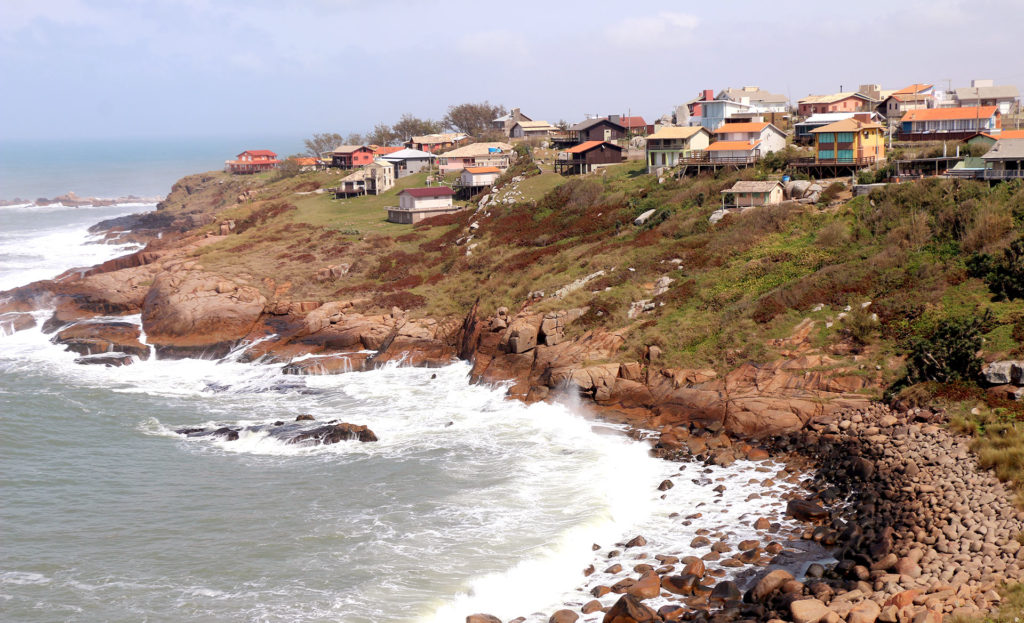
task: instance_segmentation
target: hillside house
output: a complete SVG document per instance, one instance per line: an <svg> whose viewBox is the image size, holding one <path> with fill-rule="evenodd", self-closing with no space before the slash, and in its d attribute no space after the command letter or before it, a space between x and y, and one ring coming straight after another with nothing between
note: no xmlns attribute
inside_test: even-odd
<svg viewBox="0 0 1024 623"><path fill-rule="evenodd" d="M920 110L934 107L934 99L931 94L925 94L917 93L913 94L899 93L894 93L883 100L877 109L885 118L891 122L897 121L903 117L905 113L911 110Z"/></svg>
<svg viewBox="0 0 1024 623"><path fill-rule="evenodd" d="M724 208L733 207L748 207L780 204L784 198L784 188L782 183L778 181L736 181L732 187L721 191Z"/></svg>
<svg viewBox="0 0 1024 623"><path fill-rule="evenodd" d="M997 106L941 108L909 111L901 119L896 137L900 140L960 140L968 138L977 133L998 134L1001 129L1001 115Z"/></svg>
<svg viewBox="0 0 1024 623"><path fill-rule="evenodd" d="M375 157L374 149L364 145L340 145L330 152L331 162L331 166L344 169L351 169L360 167L372 163Z"/></svg>
<svg viewBox="0 0 1024 623"><path fill-rule="evenodd" d="M508 135L512 138L544 138L557 129L546 121L541 120L539 121L516 121L511 128Z"/></svg>
<svg viewBox="0 0 1024 623"><path fill-rule="evenodd" d="M617 114L610 117L588 119L574 125L570 129L572 140L577 144L596 141L600 142L605 141L609 142L624 138L626 134L626 128L619 123Z"/></svg>
<svg viewBox="0 0 1024 623"><path fill-rule="evenodd" d="M881 124L884 118L877 112L870 113L824 113L812 115L805 120L794 125L795 131L794 141L800 143L809 144L814 142L813 130L830 124L839 121L852 118L856 115L868 114L868 120Z"/></svg>
<svg viewBox="0 0 1024 623"><path fill-rule="evenodd" d="M436 155L425 151L403 148L401 150L388 154L382 158L383 161L391 163L394 167L396 180L422 171L431 169L437 159Z"/></svg>
<svg viewBox="0 0 1024 623"><path fill-rule="evenodd" d="M366 195L378 195L392 188L395 183L395 173L393 164L384 161L378 160L355 171L342 179L338 187L329 189L338 199L348 197Z"/></svg>
<svg viewBox="0 0 1024 623"><path fill-rule="evenodd" d="M745 122L741 123L726 123L711 133L716 141L733 142L746 142L755 145L756 156L761 157L768 153L783 150L786 145L786 136L784 132L767 122Z"/></svg>
<svg viewBox="0 0 1024 623"><path fill-rule="evenodd" d="M691 118L686 122L690 125L699 125L712 132L732 119L740 118L744 120L785 119L788 115L788 105L785 96L769 93L757 87L743 87L743 89L725 89L717 95L710 89L706 89L695 99L687 102L686 106Z"/></svg>
<svg viewBox="0 0 1024 623"><path fill-rule="evenodd" d="M885 155L884 129L882 125L870 120L869 114L862 114L856 117L835 122L813 130L815 141L815 164L850 164L860 166L868 166L884 159Z"/></svg>
<svg viewBox="0 0 1024 623"><path fill-rule="evenodd" d="M456 185L458 189L464 191L465 194L470 196L483 189L493 185L498 178L502 174L502 170L496 167L467 167L462 172Z"/></svg>
<svg viewBox="0 0 1024 623"><path fill-rule="evenodd" d="M711 144L705 152L706 159L714 164L741 165L753 164L760 158L759 141L730 141L720 140Z"/></svg>
<svg viewBox="0 0 1024 623"><path fill-rule="evenodd" d="M510 112L491 121L491 129L501 132L507 136L511 136L511 132L514 125L518 122L529 122L533 121L531 118L521 113L520 108L513 108Z"/></svg>
<svg viewBox="0 0 1024 623"><path fill-rule="evenodd" d="M406 148L436 153L451 149L469 140L467 135L460 133L440 133L418 136L414 136L403 144Z"/></svg>
<svg viewBox="0 0 1024 623"><path fill-rule="evenodd" d="M649 132L653 132L653 126L648 125L642 116L619 116L619 122L624 128L627 135L634 136L646 136Z"/></svg>
<svg viewBox="0 0 1024 623"><path fill-rule="evenodd" d="M785 95L772 93L755 86L745 86L739 89L731 88L724 89L717 94L715 99L744 103L754 106L765 112L787 112L788 106L788 99Z"/></svg>
<svg viewBox="0 0 1024 623"><path fill-rule="evenodd" d="M1000 138L987 153L981 157L985 164L984 178L992 180L1009 179L1024 179L1024 138Z"/></svg>
<svg viewBox="0 0 1024 623"><path fill-rule="evenodd" d="M306 172L320 170L323 166L323 161L314 157L295 157L293 160L301 172Z"/></svg>
<svg viewBox="0 0 1024 623"><path fill-rule="evenodd" d="M878 103L869 96L859 92L841 92L827 95L815 95L806 97L798 101L798 115L805 117L820 113L847 112L860 112L871 111Z"/></svg>
<svg viewBox="0 0 1024 623"><path fill-rule="evenodd" d="M388 214L388 221L401 224L415 224L424 219L457 211L459 207L453 205L454 192L450 187L442 186L435 187L413 188L403 190L398 194L399 200L399 206L387 208Z"/></svg>
<svg viewBox="0 0 1024 623"><path fill-rule="evenodd" d="M467 167L496 167L503 171L510 166L512 153L512 144L501 142L483 142L470 144L444 153L439 156L439 170L442 175L454 171L460 171Z"/></svg>
<svg viewBox="0 0 1024 623"><path fill-rule="evenodd" d="M646 149L648 172L652 173L659 168L676 166L680 159L689 158L693 151L703 151L710 145L710 134L705 128L698 126L679 127L675 126L667 126L648 136L646 143Z"/></svg>
<svg viewBox="0 0 1024 623"><path fill-rule="evenodd" d="M953 95L957 106L964 107L979 107L996 106L1002 116L1008 114L1016 110L1019 99L1019 92L1016 86L1008 85L995 86L992 80L972 80L971 86L956 88Z"/></svg>
<svg viewBox="0 0 1024 623"><path fill-rule="evenodd" d="M276 153L269 150L246 150L237 155L235 160L230 160L225 162L225 169L228 173L237 174L249 174L272 170L276 168L279 164Z"/></svg>
<svg viewBox="0 0 1024 623"><path fill-rule="evenodd" d="M613 143L605 141L587 141L559 153L554 165L555 172L563 174L581 174L591 172L597 168L608 165L621 163L624 156L623 148Z"/></svg>

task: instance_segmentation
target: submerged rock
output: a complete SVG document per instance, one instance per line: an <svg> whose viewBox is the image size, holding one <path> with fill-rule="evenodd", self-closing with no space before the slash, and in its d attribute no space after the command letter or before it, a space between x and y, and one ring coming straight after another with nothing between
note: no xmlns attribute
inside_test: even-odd
<svg viewBox="0 0 1024 623"><path fill-rule="evenodd" d="M271 424L240 427L225 427L215 428L194 427L175 429L176 433L190 438L207 437L218 437L228 441L237 441L240 432L263 432L288 444L311 445L328 445L350 440L357 440L361 442L374 442L379 440L374 432L365 425L332 422L324 425L315 425L311 427L303 423L312 421L312 416L301 415L292 422L276 421Z"/></svg>
<svg viewBox="0 0 1024 623"><path fill-rule="evenodd" d="M116 353L105 353L80 357L74 360L76 364L87 365L102 365L108 367L120 367L134 364L134 359L132 355L124 353Z"/></svg>

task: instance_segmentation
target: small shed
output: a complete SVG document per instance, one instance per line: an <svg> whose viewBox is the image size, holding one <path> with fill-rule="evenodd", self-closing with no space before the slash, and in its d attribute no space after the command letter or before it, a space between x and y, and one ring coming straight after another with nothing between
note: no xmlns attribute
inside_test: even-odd
<svg viewBox="0 0 1024 623"><path fill-rule="evenodd" d="M398 194L400 206L388 208L388 221L401 224L415 224L424 219L457 211L462 208L453 205L454 192L452 188L443 186L404 189Z"/></svg>
<svg viewBox="0 0 1024 623"><path fill-rule="evenodd" d="M748 207L780 204L784 199L784 185L779 181L737 181L732 187L721 191L724 207ZM732 202L727 202L726 197L732 195Z"/></svg>

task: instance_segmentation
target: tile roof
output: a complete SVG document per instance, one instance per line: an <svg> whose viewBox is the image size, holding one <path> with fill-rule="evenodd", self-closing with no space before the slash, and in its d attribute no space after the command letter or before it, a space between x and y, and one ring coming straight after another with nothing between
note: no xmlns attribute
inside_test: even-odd
<svg viewBox="0 0 1024 623"><path fill-rule="evenodd" d="M985 160L1024 160L1024 138L1014 138L1008 139L1000 138L990 149L990 150L981 157Z"/></svg>
<svg viewBox="0 0 1024 623"><path fill-rule="evenodd" d="M869 129L882 129L882 125L874 122L866 123L854 118L843 119L811 130L811 133L838 132L854 132Z"/></svg>
<svg viewBox="0 0 1024 623"><path fill-rule="evenodd" d="M853 97L859 97L866 100L873 101L873 99L861 93L855 92L841 92L827 95L814 95L803 98L798 101L798 104L825 103L832 103L844 100Z"/></svg>
<svg viewBox="0 0 1024 623"><path fill-rule="evenodd" d="M277 154L272 151L263 149L265 150L247 150L243 152L238 155L239 157L247 154L251 156L267 156L272 158L276 158Z"/></svg>
<svg viewBox="0 0 1024 623"><path fill-rule="evenodd" d="M648 126L642 116L621 116L619 123L626 128L641 128Z"/></svg>
<svg viewBox="0 0 1024 623"><path fill-rule="evenodd" d="M966 107L922 109L908 111L902 118L902 122L915 121L958 120L977 118L986 119L997 113L997 106L985 106L981 107Z"/></svg>
<svg viewBox="0 0 1024 623"><path fill-rule="evenodd" d="M760 132L770 125L768 122L742 122L740 123L726 123L714 131L713 134L738 133L743 133Z"/></svg>
<svg viewBox="0 0 1024 623"><path fill-rule="evenodd" d="M370 148L364 145L339 145L330 153L335 154L344 154L353 153L362 149L373 151Z"/></svg>
<svg viewBox="0 0 1024 623"><path fill-rule="evenodd" d="M934 87L930 84L917 83L897 90L892 93L894 95L909 95L920 94Z"/></svg>
<svg viewBox="0 0 1024 623"><path fill-rule="evenodd" d="M647 136L647 140L672 139L687 139L692 137L702 131L707 132L702 126L669 126L661 128L653 134Z"/></svg>
<svg viewBox="0 0 1024 623"><path fill-rule="evenodd" d="M437 186L433 187L411 188L402 190L399 194L408 194L414 197L420 198L450 196L455 194L452 188L445 186Z"/></svg>
<svg viewBox="0 0 1024 623"><path fill-rule="evenodd" d="M612 143L604 141L598 141L587 141L572 147L566 150L566 153L583 153L598 147L605 146L611 147L621 151L622 148Z"/></svg>
<svg viewBox="0 0 1024 623"><path fill-rule="evenodd" d="M479 143L475 143L454 149L439 155L442 157L471 157L488 155L492 148L500 150L500 152L508 152L512 150L512 144L501 142L483 142Z"/></svg>
<svg viewBox="0 0 1024 623"><path fill-rule="evenodd" d="M380 156L392 154L403 150L404 148L401 146L379 146L374 150L375 154Z"/></svg>
<svg viewBox="0 0 1024 623"><path fill-rule="evenodd" d="M298 157L293 160L300 166L312 166L317 164L317 158L311 157Z"/></svg>
<svg viewBox="0 0 1024 623"><path fill-rule="evenodd" d="M484 167L466 167L464 170L472 174L499 173L502 171L497 167L489 166Z"/></svg>
<svg viewBox="0 0 1024 623"><path fill-rule="evenodd" d="M706 150L709 151L751 151L762 141L758 140L753 142L747 141L717 141L711 144Z"/></svg>
<svg viewBox="0 0 1024 623"><path fill-rule="evenodd" d="M1004 129L1000 134L992 136L992 138L1003 139L1015 139L1024 138L1024 130L1008 130Z"/></svg>
<svg viewBox="0 0 1024 623"><path fill-rule="evenodd" d="M782 183L778 181L738 181L730 188L720 191L722 193L751 192L770 192L777 187L781 187Z"/></svg>
<svg viewBox="0 0 1024 623"><path fill-rule="evenodd" d="M419 144L439 144L449 142L453 143L467 138L467 135L460 133L440 133L438 134L431 134L411 137L411 142Z"/></svg>

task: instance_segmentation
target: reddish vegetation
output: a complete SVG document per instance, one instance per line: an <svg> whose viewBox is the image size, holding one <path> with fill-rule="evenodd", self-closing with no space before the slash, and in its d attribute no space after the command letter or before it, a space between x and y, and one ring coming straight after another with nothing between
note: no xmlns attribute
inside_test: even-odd
<svg viewBox="0 0 1024 623"><path fill-rule="evenodd" d="M285 202L274 202L265 205L253 211L250 215L236 223L235 233L240 234L253 227L261 225L272 219L277 217L287 212L297 210L296 206Z"/></svg>
<svg viewBox="0 0 1024 623"><path fill-rule="evenodd" d="M373 297L372 301L372 305L383 309L388 309L395 307L408 311L422 307L426 303L426 299L422 296L404 290L385 294L379 294Z"/></svg>

